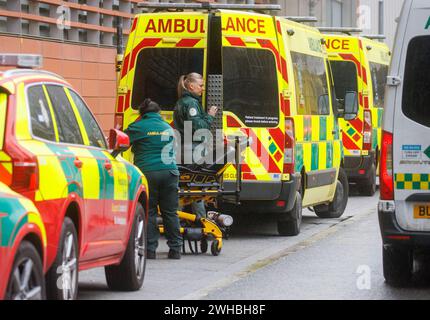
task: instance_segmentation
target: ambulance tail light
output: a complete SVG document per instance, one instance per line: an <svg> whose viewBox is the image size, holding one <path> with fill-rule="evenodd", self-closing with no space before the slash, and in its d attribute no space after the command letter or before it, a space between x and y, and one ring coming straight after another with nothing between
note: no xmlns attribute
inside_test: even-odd
<svg viewBox="0 0 430 320"><path fill-rule="evenodd" d="M364 120L363 139L363 149L366 150L371 150L372 148L372 115L370 110L364 110Z"/></svg>
<svg viewBox="0 0 430 320"><path fill-rule="evenodd" d="M37 159L34 155L23 149L13 144L10 144L7 149L7 154L11 157L12 161L12 178L11 189L18 193L22 193L35 192L38 188L39 181L38 180L38 164Z"/></svg>
<svg viewBox="0 0 430 320"><path fill-rule="evenodd" d="M393 136L390 132L383 131L382 138L381 156L380 167L380 194L381 200L394 200L394 192L393 169Z"/></svg>
<svg viewBox="0 0 430 320"><path fill-rule="evenodd" d="M284 173L288 173L293 174L294 172L295 163L294 158L295 139L294 128L294 120L291 118L286 118L285 121L285 140L284 163Z"/></svg>
<svg viewBox="0 0 430 320"><path fill-rule="evenodd" d="M114 124L114 128L118 130L122 130L123 129L123 125L124 115L123 113L116 113L115 116Z"/></svg>

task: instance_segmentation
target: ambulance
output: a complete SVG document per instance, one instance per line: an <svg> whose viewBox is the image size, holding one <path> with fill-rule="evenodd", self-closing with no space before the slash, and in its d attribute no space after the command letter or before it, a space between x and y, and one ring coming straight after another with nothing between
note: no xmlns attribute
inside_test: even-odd
<svg viewBox="0 0 430 320"><path fill-rule="evenodd" d="M406 0L399 21L392 62L387 81L384 121L383 126L380 179L381 199L378 206L379 220L383 244L383 268L386 281L391 284L406 284L411 278L414 267L414 258L421 252L428 252L430 244L430 87L430 7L427 0Z"/></svg>
<svg viewBox="0 0 430 320"><path fill-rule="evenodd" d="M147 97L161 104L166 121L173 123L173 111L178 98L176 91L178 80L181 75L196 72L203 75L206 89L203 99L204 106L216 105L220 109L214 127L222 130L225 137L244 136L248 140L242 165L241 205L234 208L234 213L248 213L277 214L279 234L289 236L299 234L303 207L312 207L318 216L325 218L338 218L344 213L348 197L348 185L346 175L341 168L343 152L337 119L332 109L332 85L327 56L322 34L316 29L300 23L258 12L281 8L277 5L245 5L206 3L140 3L141 7L155 11L136 15L132 25L120 75L116 115L116 124L124 129L138 117L137 106ZM233 166L224 176L225 186L233 188L236 184L236 171Z"/></svg>
<svg viewBox="0 0 430 320"><path fill-rule="evenodd" d="M350 183L356 183L359 193L366 196L373 196L376 191L376 183L377 169L380 161L381 139L381 128L384 106L384 99L386 79L388 72L391 52L387 45L374 39L380 37L365 37L332 33L325 36L335 87L335 92L338 103L338 107L343 115L340 119L340 124L345 155L344 160L344 167ZM345 110L344 104L345 96L352 92L357 93L358 103L358 110ZM344 32L347 29L335 28L331 31Z"/></svg>

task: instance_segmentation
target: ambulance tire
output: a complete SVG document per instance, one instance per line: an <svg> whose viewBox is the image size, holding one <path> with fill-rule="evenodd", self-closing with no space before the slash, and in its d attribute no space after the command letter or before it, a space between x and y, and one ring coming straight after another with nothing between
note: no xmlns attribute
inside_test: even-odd
<svg viewBox="0 0 430 320"><path fill-rule="evenodd" d="M384 277L386 281L389 285L398 286L406 285L410 283L412 277L413 265L413 250L409 249L409 248L391 245L387 246L383 245L383 267Z"/></svg>
<svg viewBox="0 0 430 320"><path fill-rule="evenodd" d="M360 194L360 195L364 196L373 197L376 192L377 187L376 184L376 165L372 163L372 167L370 168L369 177L368 179L358 184L358 190Z"/></svg>
<svg viewBox="0 0 430 320"><path fill-rule="evenodd" d="M63 223L59 242L57 251L57 255L54 262L51 267L46 276L46 284L47 298L50 300L76 300L78 292L79 258L78 237L75 225L69 217L65 217Z"/></svg>
<svg viewBox="0 0 430 320"><path fill-rule="evenodd" d="M109 288L114 291L137 291L142 287L144 280L146 265L146 250L147 246L146 227L146 222L145 212L141 204L139 202L136 207L133 225L131 230L129 239L125 254L120 264L108 266L105 267L105 276Z"/></svg>
<svg viewBox="0 0 430 320"><path fill-rule="evenodd" d="M301 195L298 191L296 194L296 198L294 206L292 210L288 212L282 214L282 215L277 222L277 226L278 232L280 236L297 236L300 232L300 228L302 220L302 199Z"/></svg>
<svg viewBox="0 0 430 320"><path fill-rule="evenodd" d="M340 218L343 214L346 208L348 200L349 190L349 186L347 176L343 168L339 168L339 172L336 189L335 196L332 202L327 205L322 205L314 206L314 210L316 214L319 218L325 219L329 219Z"/></svg>

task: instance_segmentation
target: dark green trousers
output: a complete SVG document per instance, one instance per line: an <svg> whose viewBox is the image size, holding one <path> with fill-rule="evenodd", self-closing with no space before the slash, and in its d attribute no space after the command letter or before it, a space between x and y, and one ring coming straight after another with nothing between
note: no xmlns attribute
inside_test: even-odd
<svg viewBox="0 0 430 320"><path fill-rule="evenodd" d="M157 223L158 207L159 205L165 231L165 235L169 248L179 252L182 246L182 237L180 233L180 225L177 213L178 207L178 190L179 172L176 170L162 170L158 171L143 172L148 180L149 190L149 211L148 215L147 242L148 250L155 252L158 246L158 242L160 235Z"/></svg>

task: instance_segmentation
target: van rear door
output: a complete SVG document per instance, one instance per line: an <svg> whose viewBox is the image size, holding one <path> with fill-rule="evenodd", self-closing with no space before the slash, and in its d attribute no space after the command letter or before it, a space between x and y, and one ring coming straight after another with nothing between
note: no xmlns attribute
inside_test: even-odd
<svg viewBox="0 0 430 320"><path fill-rule="evenodd" d="M169 12L165 13L143 14L136 16L132 26L120 76L120 83L117 107L117 113L124 113L124 129L138 117L137 107L148 97L160 104L165 118L169 123L173 123L173 110L177 100L177 86L180 75L196 72L205 75L206 71L206 58L208 22L208 14L199 12L175 13Z"/></svg>
<svg viewBox="0 0 430 320"><path fill-rule="evenodd" d="M393 141L393 149L394 197L396 204L396 218L401 228L410 231L430 231L430 84L430 6L427 0L414 0L410 11L407 25L405 30L399 30L398 37L404 32L404 41L396 44L402 46L399 64L397 60L393 62L401 66L397 69L398 77L402 80L397 87L394 116ZM394 64L390 74L395 75L396 69Z"/></svg>
<svg viewBox="0 0 430 320"><path fill-rule="evenodd" d="M281 190L281 182L283 167L284 145L284 115L281 110L281 99L282 83L281 64L275 26L273 17L251 13L226 11L219 12L221 19L222 47L223 120L224 124L224 132L227 136L232 135L244 135L250 138L249 146L245 154L245 162L242 166L243 177L242 200L273 200L278 198ZM235 180L235 173L233 169L226 173L225 180Z"/></svg>

